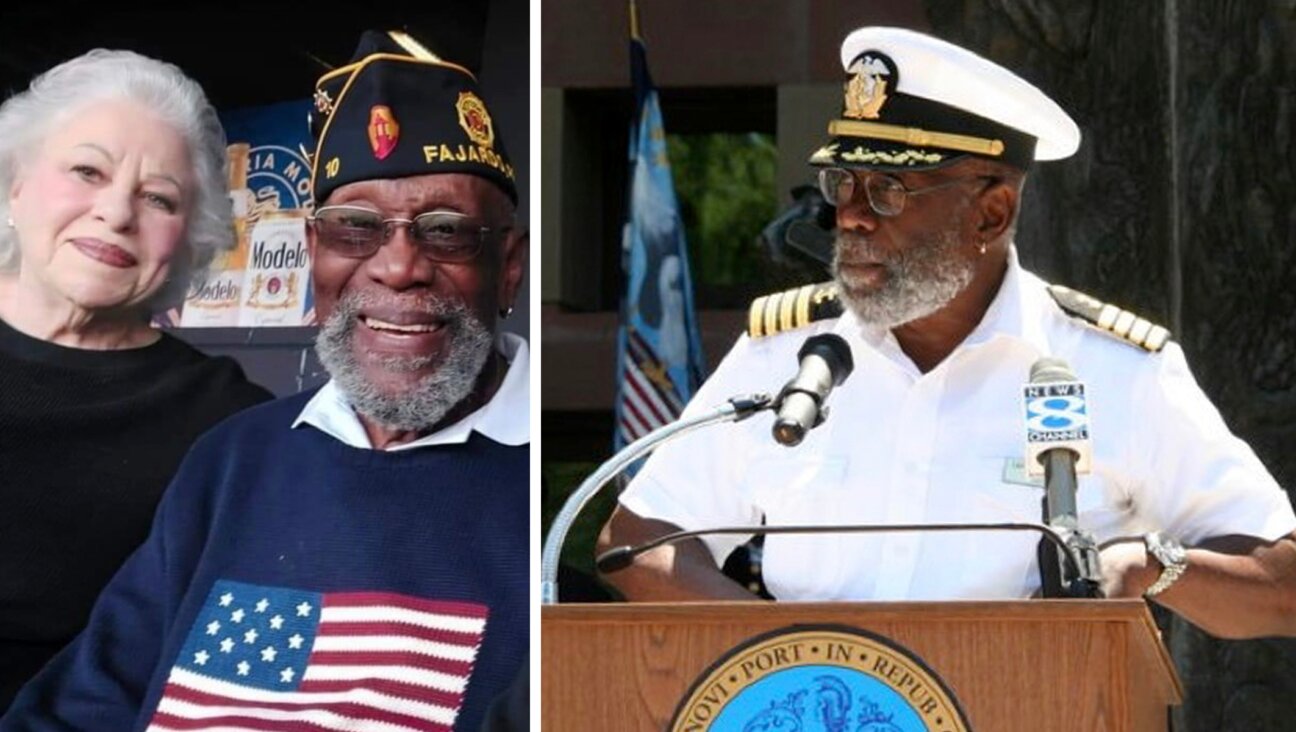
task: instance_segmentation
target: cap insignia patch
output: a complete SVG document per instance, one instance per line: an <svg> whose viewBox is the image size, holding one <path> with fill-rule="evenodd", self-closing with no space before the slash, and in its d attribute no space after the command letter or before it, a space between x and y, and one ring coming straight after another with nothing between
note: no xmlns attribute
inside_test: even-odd
<svg viewBox="0 0 1296 732"><path fill-rule="evenodd" d="M321 115L329 116L333 113L334 103L326 90L322 89L317 89L314 94L314 104L315 108Z"/></svg>
<svg viewBox="0 0 1296 732"><path fill-rule="evenodd" d="M375 157L380 160L385 159L396 147L399 137L399 125L391 109L384 105L376 105L371 108L368 130L368 138Z"/></svg>
<svg viewBox="0 0 1296 732"><path fill-rule="evenodd" d="M880 115L882 107L888 98L888 88L894 89L898 79L893 62L885 55L874 52L866 52L857 57L847 69L852 75L851 79L845 84L844 117L856 119L877 119Z"/></svg>
<svg viewBox="0 0 1296 732"><path fill-rule="evenodd" d="M482 100L471 92L461 92L456 103L459 123L472 142L478 145L489 148L493 146L494 134L491 118Z"/></svg>

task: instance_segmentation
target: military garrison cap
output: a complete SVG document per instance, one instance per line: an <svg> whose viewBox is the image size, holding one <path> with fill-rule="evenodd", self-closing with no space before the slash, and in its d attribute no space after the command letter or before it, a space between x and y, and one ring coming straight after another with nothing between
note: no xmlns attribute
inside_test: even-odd
<svg viewBox="0 0 1296 732"><path fill-rule="evenodd" d="M1170 339L1170 332L1165 328L1110 304L1105 303L1085 294L1060 285L1049 285L1048 290L1053 299L1064 311L1149 352L1159 352Z"/></svg>
<svg viewBox="0 0 1296 732"><path fill-rule="evenodd" d="M843 310L837 284L831 281L804 286L756 298L750 305L747 333L750 338L764 337L803 327L815 321L841 316Z"/></svg>
<svg viewBox="0 0 1296 732"><path fill-rule="evenodd" d="M843 111L827 127L832 139L809 158L812 165L891 170L916 170L940 167L971 156L1002 162L1026 170L1033 161L1066 158L1077 150L1081 135L1075 122L1042 91L1006 69L970 51L925 34L900 28L867 27L851 32L841 47L841 61L850 78L844 86Z"/></svg>
<svg viewBox="0 0 1296 732"><path fill-rule="evenodd" d="M516 203L515 173L472 73L464 67L441 59L405 33L366 31L350 64L327 73L317 80L310 123L316 145L312 163L312 189L315 202L321 205L335 188L357 181L444 173L465 173L483 176L497 185Z"/></svg>

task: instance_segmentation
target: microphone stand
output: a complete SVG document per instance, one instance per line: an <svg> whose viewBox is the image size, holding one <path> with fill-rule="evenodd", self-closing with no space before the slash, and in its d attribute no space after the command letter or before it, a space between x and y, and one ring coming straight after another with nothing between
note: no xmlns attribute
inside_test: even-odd
<svg viewBox="0 0 1296 732"><path fill-rule="evenodd" d="M730 399L710 412L664 425L632 443L604 463L581 484L569 497L553 522L543 548L541 567L541 603L547 605L556 603L558 595L557 576L562 545L576 517L604 484L621 473L629 465L662 443L681 435L716 423L741 421L759 412L776 408L779 404L767 394L760 393Z"/></svg>
<svg viewBox="0 0 1296 732"><path fill-rule="evenodd" d="M707 535L728 534L765 534L875 533L900 532L1002 530L1022 530L1038 532L1056 547L1068 574L1075 579L1068 587L1068 597L1100 597L1096 580L1089 586L1088 581L1094 576L1080 547L1075 547L1070 540L1072 533L1045 524L1025 522L1008 522L984 523L905 524L742 526L677 531L634 546L627 545L611 548L596 558L596 564L600 572L607 574L628 567L637 556L661 546L685 539Z"/></svg>
<svg viewBox="0 0 1296 732"><path fill-rule="evenodd" d="M1080 528L1074 517L1067 516L1062 520L1050 521L1051 534L1062 537L1063 544L1057 546L1062 552L1065 566L1062 571L1061 584L1062 596L1080 598L1101 598L1101 575L1100 554L1095 537L1090 533Z"/></svg>

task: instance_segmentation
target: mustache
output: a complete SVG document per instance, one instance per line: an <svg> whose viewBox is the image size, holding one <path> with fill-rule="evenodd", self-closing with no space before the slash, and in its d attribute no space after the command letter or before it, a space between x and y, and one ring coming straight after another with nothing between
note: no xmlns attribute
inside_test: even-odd
<svg viewBox="0 0 1296 732"><path fill-rule="evenodd" d="M351 324L362 311L375 309L398 310L426 314L453 323L468 315L467 307L460 301L427 294L405 296L371 292L349 292L338 300L328 320L341 319Z"/></svg>
<svg viewBox="0 0 1296 732"><path fill-rule="evenodd" d="M866 262L885 264L893 260L894 256L889 254L873 243L869 236L855 232L839 230L836 235L833 253L833 264Z"/></svg>

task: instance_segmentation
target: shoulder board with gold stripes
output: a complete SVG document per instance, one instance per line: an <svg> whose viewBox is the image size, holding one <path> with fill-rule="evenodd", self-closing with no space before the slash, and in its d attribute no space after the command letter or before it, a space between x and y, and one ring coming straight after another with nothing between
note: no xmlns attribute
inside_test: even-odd
<svg viewBox="0 0 1296 732"><path fill-rule="evenodd" d="M1152 352L1160 351L1170 338L1170 332L1165 328L1117 307L1103 302L1083 293L1058 285L1049 285L1047 289L1055 301L1064 311L1143 349Z"/></svg>
<svg viewBox="0 0 1296 732"><path fill-rule="evenodd" d="M749 312L748 336L752 338L764 337L803 327L813 322L841 316L842 308L836 283L829 281L800 287L759 297L752 302Z"/></svg>

